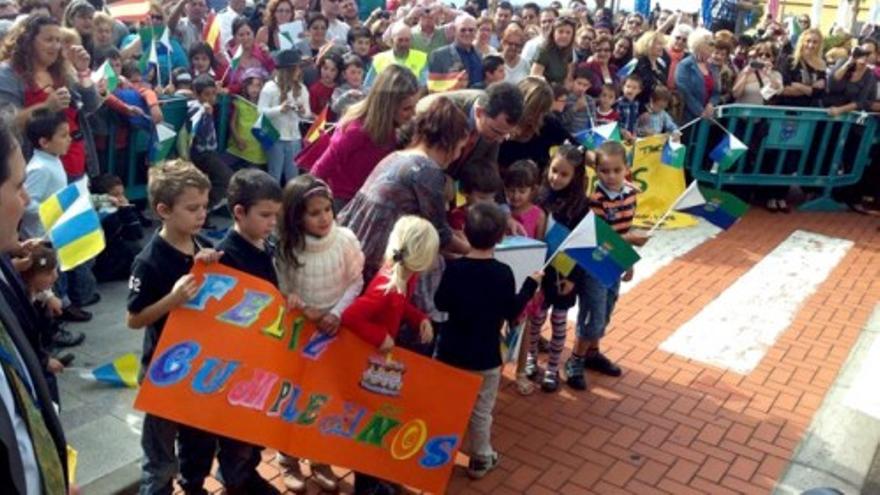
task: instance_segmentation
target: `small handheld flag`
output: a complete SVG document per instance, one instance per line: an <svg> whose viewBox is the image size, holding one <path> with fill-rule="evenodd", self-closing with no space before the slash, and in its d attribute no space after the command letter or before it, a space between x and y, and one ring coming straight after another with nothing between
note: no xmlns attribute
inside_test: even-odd
<svg viewBox="0 0 880 495"><path fill-rule="evenodd" d="M271 119L263 113L261 113L251 129L251 132L265 150L271 148L280 137L279 132L272 123Z"/></svg>
<svg viewBox="0 0 880 495"><path fill-rule="evenodd" d="M731 133L728 132L709 154L710 159L717 164L718 171L724 171L731 167L741 156L745 154L747 150L747 146Z"/></svg>
<svg viewBox="0 0 880 495"><path fill-rule="evenodd" d="M221 50L220 41L220 22L215 13L211 13L205 23L205 28L203 31L202 36L205 41L212 49L216 54Z"/></svg>
<svg viewBox="0 0 880 495"><path fill-rule="evenodd" d="M118 76L110 64L109 60L105 60L101 66L94 72L92 74L91 78L93 83L97 85L102 81L106 81L107 85L107 91L112 92L117 88L119 81Z"/></svg>
<svg viewBox="0 0 880 495"><path fill-rule="evenodd" d="M619 281L622 274L636 263L640 258L636 251L606 223L591 211L587 215L564 240L551 258L555 257L559 253L564 253L597 279L606 287L610 287Z"/></svg>
<svg viewBox="0 0 880 495"><path fill-rule="evenodd" d="M236 70L241 61L243 54L243 48L241 44L239 44L234 53L230 63L230 70Z"/></svg>
<svg viewBox="0 0 880 495"><path fill-rule="evenodd" d="M661 163L668 166L680 169L683 168L685 162L686 146L678 142L676 142L668 138L661 153Z"/></svg>
<svg viewBox="0 0 880 495"><path fill-rule="evenodd" d="M152 40L150 44L150 48L147 61L147 71L152 67L156 72L156 77L157 85L161 87L162 86L161 75L158 58L157 49L157 45L156 40Z"/></svg>
<svg viewBox="0 0 880 495"><path fill-rule="evenodd" d="M62 272L67 271L97 256L105 248L105 239L98 215L92 204L85 178L71 184L52 195L39 205L39 217L56 251Z"/></svg>
<svg viewBox="0 0 880 495"><path fill-rule="evenodd" d="M107 9L110 16L115 19L124 22L134 22L141 21L148 16L150 8L150 4L149 0L123 0L107 5Z"/></svg>
<svg viewBox="0 0 880 495"><path fill-rule="evenodd" d="M448 73L436 73L432 72L428 74L427 87L429 92L433 93L442 92L465 88L467 86L468 78L466 71Z"/></svg>
<svg viewBox="0 0 880 495"><path fill-rule="evenodd" d="M701 217L722 229L728 229L742 217L748 209L748 205L734 195L715 189L699 186L698 182L694 181L690 185L673 205L672 209Z"/></svg>
<svg viewBox="0 0 880 495"><path fill-rule="evenodd" d="M154 145L151 151L151 155L150 160L152 164L167 159L176 142L177 133L169 126L165 123L158 123L155 128Z"/></svg>
<svg viewBox="0 0 880 495"><path fill-rule="evenodd" d="M618 70L616 75L621 82L634 72L635 68L637 64L637 58L633 58L626 64Z"/></svg>
<svg viewBox="0 0 880 495"><path fill-rule="evenodd" d="M600 145L606 141L622 141L621 135L618 123L614 122L586 129L573 135L586 149L593 150L597 149Z"/></svg>
<svg viewBox="0 0 880 495"><path fill-rule="evenodd" d="M137 379L140 367L140 363L137 357L134 353L127 353L113 360L112 362L101 365L93 369L91 373L95 380L101 382L120 387L138 388Z"/></svg>
<svg viewBox="0 0 880 495"><path fill-rule="evenodd" d="M328 107L325 107L318 115L313 123L308 130L304 138L305 144L309 144L318 140L324 132L324 128L328 117Z"/></svg>

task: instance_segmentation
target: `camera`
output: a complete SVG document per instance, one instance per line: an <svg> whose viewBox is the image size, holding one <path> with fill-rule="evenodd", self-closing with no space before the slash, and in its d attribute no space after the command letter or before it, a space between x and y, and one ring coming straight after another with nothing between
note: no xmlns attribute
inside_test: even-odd
<svg viewBox="0 0 880 495"><path fill-rule="evenodd" d="M757 70L761 70L765 67L763 62L757 61L751 61L749 65L751 69Z"/></svg>
<svg viewBox="0 0 880 495"><path fill-rule="evenodd" d="M860 58L868 56L867 52L861 49L862 48L857 46L853 48L851 53L853 58Z"/></svg>

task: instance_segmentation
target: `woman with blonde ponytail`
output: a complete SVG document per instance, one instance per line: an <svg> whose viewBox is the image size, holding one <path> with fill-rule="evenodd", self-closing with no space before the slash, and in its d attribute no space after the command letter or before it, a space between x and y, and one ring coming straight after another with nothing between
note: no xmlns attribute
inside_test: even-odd
<svg viewBox="0 0 880 495"><path fill-rule="evenodd" d="M437 230L428 220L412 215L406 215L398 219L390 234L385 252L385 263L370 283L366 291L351 304L342 315L342 325L355 333L363 339L383 352L391 352L401 323L405 322L414 328L418 328L421 343L429 343L433 338L433 329L428 317L411 303L410 298L416 286L417 275L432 268L439 250L440 240Z"/></svg>

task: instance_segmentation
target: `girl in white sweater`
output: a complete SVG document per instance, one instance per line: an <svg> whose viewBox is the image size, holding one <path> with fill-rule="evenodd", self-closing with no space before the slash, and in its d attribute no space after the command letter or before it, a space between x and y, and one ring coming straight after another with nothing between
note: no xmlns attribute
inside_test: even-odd
<svg viewBox="0 0 880 495"><path fill-rule="evenodd" d="M285 186L282 198L282 210L279 226L279 241L276 252L276 267L280 289L287 297L289 307L301 308L306 316L315 322L319 330L332 335L338 331L341 314L362 291L364 258L359 241L350 229L336 225L332 204L332 194L325 182L307 174L295 178ZM284 483L291 491L301 491L306 487L297 458L281 456L280 463L284 471ZM335 491L337 479L328 465L312 464L313 479L326 491Z"/></svg>
<svg viewBox="0 0 880 495"><path fill-rule="evenodd" d="M279 138L268 151L268 173L278 180L288 181L297 175L297 169L294 162L294 158L301 148L301 136L299 125L301 119L310 119L312 115L309 109L309 92L302 82L301 55L297 49L281 50L276 55L276 66L274 77L263 86L257 104L259 111L267 116L279 134Z"/></svg>

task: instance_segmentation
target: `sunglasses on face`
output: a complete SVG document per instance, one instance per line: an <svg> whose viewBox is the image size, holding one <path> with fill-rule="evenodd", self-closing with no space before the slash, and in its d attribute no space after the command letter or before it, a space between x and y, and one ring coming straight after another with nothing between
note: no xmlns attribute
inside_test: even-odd
<svg viewBox="0 0 880 495"><path fill-rule="evenodd" d="M768 59L772 58L772 54L770 53L766 53L766 52L764 53L760 53L756 54L756 57L759 58L768 58Z"/></svg>
<svg viewBox="0 0 880 495"><path fill-rule="evenodd" d="M476 31L476 29L474 28L460 28L458 31L458 32L463 33L472 33Z"/></svg>

